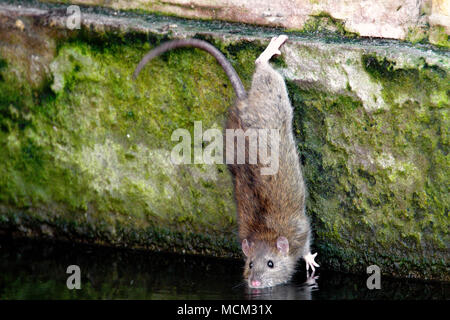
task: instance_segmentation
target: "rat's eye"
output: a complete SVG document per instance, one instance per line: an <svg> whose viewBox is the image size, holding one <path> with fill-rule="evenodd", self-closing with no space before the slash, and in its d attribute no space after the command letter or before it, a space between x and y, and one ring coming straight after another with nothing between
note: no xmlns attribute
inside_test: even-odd
<svg viewBox="0 0 450 320"><path fill-rule="evenodd" d="M253 266L253 262L250 262L249 265L250 270Z"/></svg>
<svg viewBox="0 0 450 320"><path fill-rule="evenodd" d="M267 263L267 264L269 268L273 268L274 266L272 259L271 261L270 259Z"/></svg>

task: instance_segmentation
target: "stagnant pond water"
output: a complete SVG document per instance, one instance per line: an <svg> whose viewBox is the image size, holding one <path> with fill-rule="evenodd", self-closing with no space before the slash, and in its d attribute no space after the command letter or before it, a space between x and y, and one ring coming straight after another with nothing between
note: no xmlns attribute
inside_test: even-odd
<svg viewBox="0 0 450 320"><path fill-rule="evenodd" d="M242 261L233 259L220 259L170 254L150 253L145 251L117 249L75 244L20 240L1 237L0 242L0 300L11 299L239 299L421 299L449 299L450 285L446 283L403 280L381 277L381 290L369 290L366 285L367 276L349 275L321 270L315 274L319 279L307 281L305 272L299 271L290 284L259 290L249 290L242 282ZM66 272L68 265L79 265L81 272L81 290L69 290L66 285L67 278L71 275Z"/></svg>

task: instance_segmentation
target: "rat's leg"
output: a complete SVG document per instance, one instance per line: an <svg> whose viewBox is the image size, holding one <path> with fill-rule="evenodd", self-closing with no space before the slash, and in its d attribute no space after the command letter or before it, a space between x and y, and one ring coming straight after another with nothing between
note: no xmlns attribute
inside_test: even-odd
<svg viewBox="0 0 450 320"><path fill-rule="evenodd" d="M257 64L262 63L266 63L275 55L280 55L281 53L279 49L284 43L287 39L288 37L285 35L280 35L280 36L272 38L269 44L262 54L256 59L255 63Z"/></svg>
<svg viewBox="0 0 450 320"><path fill-rule="evenodd" d="M287 35L280 35L280 36L272 38L268 46L255 61L256 68L252 78L252 83L248 95L247 104L248 108L241 114L241 120L245 127L268 128L281 128L286 119L290 119L292 111L285 83L283 77L275 70L270 66L269 61L273 55L280 54L280 48L287 39Z"/></svg>
<svg viewBox="0 0 450 320"><path fill-rule="evenodd" d="M306 270L308 271L310 267L314 273L315 270L315 267L319 267L319 266L314 260L317 255L317 253L313 254L312 255L310 251L309 253L304 256L303 257L306 263Z"/></svg>

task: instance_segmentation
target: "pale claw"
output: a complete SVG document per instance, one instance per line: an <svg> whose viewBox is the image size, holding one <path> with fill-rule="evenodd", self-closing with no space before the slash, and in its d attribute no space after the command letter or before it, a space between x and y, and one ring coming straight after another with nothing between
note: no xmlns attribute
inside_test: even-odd
<svg viewBox="0 0 450 320"><path fill-rule="evenodd" d="M310 267L314 273L315 269L315 267L319 267L319 266L314 260L317 255L317 253L313 254L312 255L310 251L308 254L303 257L306 263L306 270L308 271Z"/></svg>

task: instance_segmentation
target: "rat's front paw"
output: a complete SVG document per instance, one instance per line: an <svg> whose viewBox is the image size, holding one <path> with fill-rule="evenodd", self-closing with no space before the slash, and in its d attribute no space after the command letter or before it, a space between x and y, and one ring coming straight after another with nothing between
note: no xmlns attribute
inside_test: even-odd
<svg viewBox="0 0 450 320"><path fill-rule="evenodd" d="M310 251L308 254L303 257L306 263L306 268L307 272L311 267L312 271L315 271L315 267L319 267L319 266L314 260L317 255L317 253L313 254L312 255Z"/></svg>

